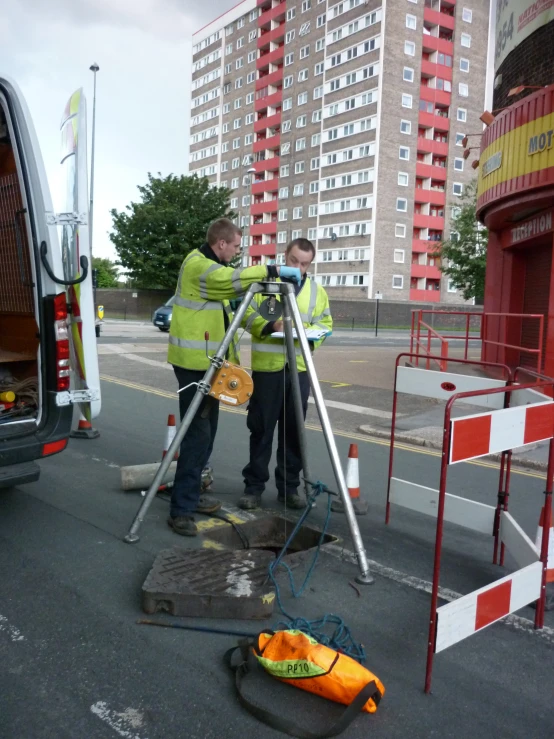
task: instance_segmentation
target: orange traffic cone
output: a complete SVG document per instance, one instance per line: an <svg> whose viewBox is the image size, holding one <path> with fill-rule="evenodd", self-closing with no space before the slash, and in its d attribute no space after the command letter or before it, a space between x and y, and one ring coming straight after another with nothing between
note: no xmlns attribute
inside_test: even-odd
<svg viewBox="0 0 554 739"><path fill-rule="evenodd" d="M368 503L360 496L359 470L358 449L358 444L350 444L346 474L346 481L349 495L356 515L365 515L368 511ZM342 500L333 500L331 507L332 511L337 512L344 512L344 505Z"/></svg>
<svg viewBox="0 0 554 739"><path fill-rule="evenodd" d="M98 430L94 429L91 423L80 412L80 418L78 424L78 426L76 430L71 431L70 436L71 438L90 439L94 439L100 436Z"/></svg>
<svg viewBox="0 0 554 739"><path fill-rule="evenodd" d="M554 586L551 584L554 583L554 521L552 515L551 516L548 539L547 558L547 576L546 578L547 586L545 610L550 610L554 609ZM546 513L545 506L542 506L535 543L536 548L541 552Z"/></svg>
<svg viewBox="0 0 554 739"><path fill-rule="evenodd" d="M175 415L171 414L168 417L166 434L164 450L163 449L162 459L165 458L170 446L174 439L176 434L176 422ZM176 452L174 456L175 461L178 457L178 452Z"/></svg>

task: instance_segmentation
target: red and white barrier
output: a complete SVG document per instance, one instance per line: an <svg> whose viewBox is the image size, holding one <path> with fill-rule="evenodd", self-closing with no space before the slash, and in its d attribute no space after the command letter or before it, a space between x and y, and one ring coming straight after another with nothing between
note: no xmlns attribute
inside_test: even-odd
<svg viewBox="0 0 554 739"><path fill-rule="evenodd" d="M434 517L437 521L425 690L430 691L434 654L468 637L520 608L536 602L535 628L543 628L547 581L554 578L554 533L551 527L551 507L554 472L554 402L539 390L547 390L554 396L554 381L533 374L535 381L527 385L514 383L510 370L503 365L454 359L448 362L478 365L505 377L501 380L399 366L402 357L414 358L415 354L401 354L397 359L392 419L386 518L389 523L391 504ZM446 401L440 481L437 490L393 476L397 396L399 392ZM503 564L504 550L508 550L518 568L516 572L444 606L438 607L438 598L442 543L444 522L453 523L475 532L494 536L493 563L497 563L500 548L500 564ZM512 449L546 440L550 441L545 503L536 542L531 540L508 511L508 504ZM450 465L495 453L501 453L500 472L496 507L447 493L447 474ZM487 407L487 412L452 418L453 403ZM514 378L523 371L517 369Z"/></svg>
<svg viewBox="0 0 554 739"><path fill-rule="evenodd" d="M164 449L163 450L162 459L165 457L173 440L174 440L176 433L176 422L175 415L171 414L168 417ZM174 457L175 461L178 457L178 452L176 452Z"/></svg>

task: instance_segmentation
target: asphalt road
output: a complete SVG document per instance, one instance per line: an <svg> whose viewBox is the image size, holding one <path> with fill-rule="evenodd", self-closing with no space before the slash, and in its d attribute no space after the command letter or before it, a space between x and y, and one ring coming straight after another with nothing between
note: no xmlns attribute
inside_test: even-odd
<svg viewBox="0 0 554 739"><path fill-rule="evenodd" d="M173 375L160 366L127 360L124 355L101 355L102 371L111 377L102 383L103 411L95 423L102 435L95 441L71 441L65 453L43 461L40 481L0 495L0 542L4 559L0 612L0 737L74 739L121 737L131 739L283 736L258 723L240 708L220 658L235 638L139 626L141 586L159 550L175 545L199 545L176 537L166 525L167 502L156 498L142 528L140 543L131 546L121 541L140 503L140 495L119 491L119 466L156 461L160 455L166 417L177 408ZM376 716L360 715L344 737L450 737L458 739L485 737L540 739L552 736L554 613L547 613L547 630L536 632L532 629L533 610L525 607L512 625L497 624L435 656L432 696L422 694L430 600L427 587L432 573L434 524L425 517L394 509L390 526L383 525L388 449L386 443L356 435L356 419L349 429L338 428L337 445L344 460L351 440L359 443L362 494L370 500L370 514L358 520L376 582L357 593L352 586L356 566L339 556L321 555L309 588L300 599L292 599L282 583L286 611L313 619L329 611L340 615L367 649L368 665L383 681L388 691ZM509 573L513 565L508 556L505 568L491 566L491 538L446 526L440 584L450 592L467 593ZM240 470L246 460L248 440L243 412L223 412L214 457L217 492L229 508L242 492ZM248 688L255 700L289 716L313 731L323 730L341 711L335 706L269 679L253 678ZM510 511L533 538L545 482L538 473L514 472ZM482 463L458 465L449 476L449 491L482 502L494 503L498 475L492 466ZM439 456L423 449L400 448L394 474L424 485L437 487ZM317 477L331 485L333 478L321 432L312 426L308 431L309 454ZM330 530L347 550L353 549L343 516L333 514ZM213 625L257 632L265 623L225 621ZM263 505L276 510L275 488L269 484ZM324 503L312 513L314 523L322 524Z"/></svg>

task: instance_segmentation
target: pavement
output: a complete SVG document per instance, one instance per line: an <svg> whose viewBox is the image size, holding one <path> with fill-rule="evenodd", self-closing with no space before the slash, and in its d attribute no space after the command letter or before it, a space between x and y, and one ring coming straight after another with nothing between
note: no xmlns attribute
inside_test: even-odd
<svg viewBox="0 0 554 739"><path fill-rule="evenodd" d="M116 737L135 739L282 737L258 722L238 704L231 677L222 665L222 655L237 638L137 625L141 616L141 586L158 552L174 545L197 547L200 542L177 537L166 524L168 504L161 496L154 500L134 546L122 542L141 501L140 494L120 491L120 467L159 460L167 415L177 411L176 383L163 358L167 339L147 325L121 328L114 324L100 341L103 409L95 424L101 434L97 440L71 440L65 453L42 461L40 481L4 492L0 497L0 542L4 561L0 610L0 694L2 698L0 738L90 739ZM403 348L371 345L368 337L342 337L339 343L322 347L317 359L323 390L329 409L340 458L345 460L350 442L359 443L361 493L369 503L369 515L357 519L375 580L373 586L354 586L357 569L352 560L352 544L344 516L332 514L329 531L339 538L338 545L321 554L307 590L296 600L282 581L283 606L291 615L315 618L331 612L340 615L367 651L367 666L384 682L387 692L376 715L360 715L343 735L347 739L367 737L466 739L485 737L541 739L552 735L554 612L547 613L545 630L533 630L534 610L528 607L435 656L432 695L423 694L435 530L432 519L393 507L390 525L384 525L388 441L356 432L368 414L343 405L390 413L390 358ZM505 576L516 567L508 554L504 568L491 565L492 539L446 524L441 571L441 604ZM235 504L242 491L241 469L249 453L244 409L223 409L214 455L215 489L226 511L238 516ZM268 678L255 677L246 688L255 701L283 713L314 732L325 728L340 715L341 708ZM527 534L534 538L545 479L537 470L514 469L510 510ZM480 460L455 466L449 476L449 492L480 502L495 502L498 465ZM400 443L394 473L422 485L437 487L440 457L434 449ZM318 478L332 486L333 476L323 436L312 405L307 426L308 452ZM209 621L158 617L162 620L256 632L279 621L278 612L267 622ZM272 480L264 496L264 514L279 510ZM322 526L326 506L320 502L309 518L315 526ZM198 517L205 531L220 524L216 520ZM293 571L297 585L305 573L307 564Z"/></svg>

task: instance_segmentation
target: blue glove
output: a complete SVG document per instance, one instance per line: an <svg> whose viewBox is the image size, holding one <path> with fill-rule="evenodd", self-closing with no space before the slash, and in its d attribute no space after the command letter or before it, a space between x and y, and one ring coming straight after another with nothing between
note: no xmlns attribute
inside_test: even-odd
<svg viewBox="0 0 554 739"><path fill-rule="evenodd" d="M299 268L284 266L280 266L280 277L285 280L289 280L294 282L300 286L302 279L301 273Z"/></svg>

